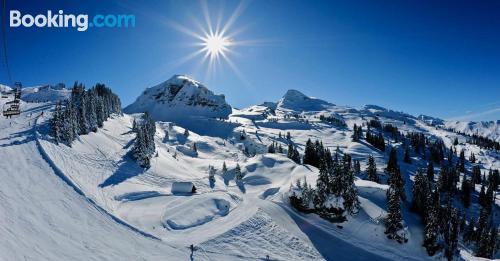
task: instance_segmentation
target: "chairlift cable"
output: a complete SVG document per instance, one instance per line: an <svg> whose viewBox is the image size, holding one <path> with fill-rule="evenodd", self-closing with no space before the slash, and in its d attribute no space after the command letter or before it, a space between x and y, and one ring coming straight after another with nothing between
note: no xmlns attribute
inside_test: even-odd
<svg viewBox="0 0 500 261"><path fill-rule="evenodd" d="M2 15L2 29L3 49L3 53L5 64L6 69L9 82L9 84L13 84L12 79L9 64L8 62L6 36L6 19L7 21L6 12L6 0L3 0L2 10L3 8Z"/></svg>

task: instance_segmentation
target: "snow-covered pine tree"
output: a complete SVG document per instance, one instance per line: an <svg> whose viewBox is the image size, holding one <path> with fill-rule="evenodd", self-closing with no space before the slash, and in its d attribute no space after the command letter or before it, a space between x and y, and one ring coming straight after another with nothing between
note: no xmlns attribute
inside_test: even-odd
<svg viewBox="0 0 500 261"><path fill-rule="evenodd" d="M429 256L433 256L440 248L438 240L439 234L439 226L440 222L439 217L441 209L440 204L440 196L437 190L432 193L430 201L432 202L428 209L427 214L426 223L424 233L424 240L423 245L426 249L429 255Z"/></svg>
<svg viewBox="0 0 500 261"><path fill-rule="evenodd" d="M329 171L327 162L323 159L322 159L320 164L319 173L316 183L316 194L314 200L314 204L316 209L320 209L324 208L324 204L326 200L328 197L329 191L328 187L330 180L329 182L328 171Z"/></svg>
<svg viewBox="0 0 500 261"><path fill-rule="evenodd" d="M150 168L150 160L155 153L155 149L154 136L156 132L156 126L154 121L146 112L142 117L140 121L136 121L136 125L135 129L136 135L136 139L132 150L133 156L142 167L146 168Z"/></svg>
<svg viewBox="0 0 500 261"><path fill-rule="evenodd" d="M397 186L393 183L389 186L388 194L388 211L387 216L385 222L385 233L389 239L401 240L401 239L398 233L403 227L402 220L403 222L401 211L401 198L398 192Z"/></svg>
<svg viewBox="0 0 500 261"><path fill-rule="evenodd" d="M371 154L368 159L368 165L366 171L368 180L379 183L379 178L377 174L377 169L375 161L373 156Z"/></svg>
<svg viewBox="0 0 500 261"><path fill-rule="evenodd" d="M361 168L359 160L353 160L353 168L354 174L355 176L359 176L361 172Z"/></svg>
<svg viewBox="0 0 500 261"><path fill-rule="evenodd" d="M428 197L430 193L430 185L428 179L424 174L424 170L418 169L414 179L412 204L411 206L412 210L418 213L425 218L427 215L428 201Z"/></svg>
<svg viewBox="0 0 500 261"><path fill-rule="evenodd" d="M58 144L63 141L62 140L62 131L63 125L62 127L63 122L62 113L62 107L60 101L56 106L53 114L53 118L52 118L50 123L51 129L51 133L55 140L56 144Z"/></svg>
<svg viewBox="0 0 500 261"><path fill-rule="evenodd" d="M343 192L344 204L344 208L348 213L352 215L357 213L360 205L358 198L357 189L354 183L354 168L344 168L343 179Z"/></svg>
<svg viewBox="0 0 500 261"><path fill-rule="evenodd" d="M342 195L343 184L343 180L342 176L343 172L342 166L339 161L339 157L338 152L336 152L333 158L332 166L330 172L329 171L330 177L329 176L330 184L330 192L334 195L338 197Z"/></svg>
<svg viewBox="0 0 500 261"><path fill-rule="evenodd" d="M93 132L96 132L98 128L97 119L97 95L95 91L96 90L91 90L89 91L88 92L88 101L87 99L88 104L88 108L86 116L87 121L89 126L89 130Z"/></svg>
<svg viewBox="0 0 500 261"><path fill-rule="evenodd" d="M450 261L454 260L454 258L458 253L458 247L459 229L460 219L458 215L457 211L455 208L451 207L450 214L450 216L447 222L447 227L445 235L445 256L447 257L448 261Z"/></svg>
<svg viewBox="0 0 500 261"><path fill-rule="evenodd" d="M82 135L88 134L89 130L89 125L86 117L88 108L87 109L88 104L87 100L88 96L87 92L83 92L82 96L81 94L81 99L78 116L79 129L78 133Z"/></svg>
<svg viewBox="0 0 500 261"><path fill-rule="evenodd" d="M215 180L216 169L212 166L210 164L208 168L209 182L213 183L217 180Z"/></svg>
<svg viewBox="0 0 500 261"><path fill-rule="evenodd" d="M305 146L303 162L304 164L308 164L314 166L318 166L318 161L317 156L314 145L310 139L308 139Z"/></svg>
<svg viewBox="0 0 500 261"><path fill-rule="evenodd" d="M136 131L136 137L133 148L132 149L132 154L133 156L141 167L148 168L150 167L150 158L147 153L147 144L145 131L143 127L139 125Z"/></svg>
<svg viewBox="0 0 500 261"><path fill-rule="evenodd" d="M392 148L390 154L386 169L387 174L388 173L389 178L388 182L390 186L391 185L393 184L396 191L403 201L406 200L406 195L404 189L404 181L401 175L401 174L397 158L396 148Z"/></svg>
<svg viewBox="0 0 500 261"><path fill-rule="evenodd" d="M240 165L237 162L237 164L234 171L235 172L235 176L236 182L241 182L241 181L243 177L243 175L241 171Z"/></svg>

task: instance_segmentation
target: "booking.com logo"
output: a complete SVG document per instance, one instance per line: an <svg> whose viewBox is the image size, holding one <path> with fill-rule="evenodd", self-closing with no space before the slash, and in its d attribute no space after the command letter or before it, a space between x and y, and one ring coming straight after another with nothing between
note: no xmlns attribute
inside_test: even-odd
<svg viewBox="0 0 500 261"><path fill-rule="evenodd" d="M135 27L135 15L127 14L109 14L105 15L101 14L94 15L89 23L89 16L86 14L65 14L63 10L59 10L56 14L49 10L48 9L47 14L38 14L34 16L29 14L23 14L17 10L10 10L10 27L30 27L34 26L42 28L44 27L55 28L75 28L80 32L86 31L91 27L103 28L104 27L119 28L126 27L124 28Z"/></svg>

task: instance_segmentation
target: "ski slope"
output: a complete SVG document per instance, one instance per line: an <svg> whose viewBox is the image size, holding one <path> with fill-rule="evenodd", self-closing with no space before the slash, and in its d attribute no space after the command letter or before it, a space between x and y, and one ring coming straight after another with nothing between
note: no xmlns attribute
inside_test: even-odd
<svg viewBox="0 0 500 261"><path fill-rule="evenodd" d="M291 208L288 202L288 190L296 180L305 178L309 184L315 185L318 171L315 167L296 164L284 155L266 153L268 144L276 142L286 148L285 132L289 132L302 155L307 139L319 139L332 151L338 148L361 161L361 169L365 169L367 156L374 155L381 176L388 155L365 142L351 142L352 126L376 117L399 128L402 132L419 131L440 138L449 146L458 135L430 125L413 116L371 105L360 108L340 106L306 96L296 91L289 91L280 101L234 111L227 119L199 118L181 126L173 122L158 121L155 136L156 153L148 170L141 169L130 156L133 141L132 122L139 114L113 115L98 132L81 136L70 146L54 144L49 134L48 123L53 103L21 103L22 113L18 118L0 120L0 175L0 260L189 260L261 260L269 256L271 260L436 260L442 256L428 257L422 245L423 229L419 217L409 211L409 203L403 203L403 216L407 230L408 243L402 245L385 237L383 219L387 213L385 185L359 179L355 180L362 209L342 224L333 224L313 214L302 214ZM475 153L484 168L499 168L498 153L481 150L476 146L463 143L456 148ZM411 183L417 167L423 164L415 157L412 165L401 163L407 194L411 199ZM172 193L171 188L175 181L190 181L197 187L195 195ZM325 114L343 118L349 127L339 127L320 121L318 117ZM240 183L236 183L234 169L237 163L245 176ZM214 184L208 181L208 165L217 168ZM461 257L472 261L469 249L461 249ZM289 113L301 114L301 119L285 117ZM188 248L192 243L196 249L192 258ZM478 207L473 205L471 215L477 215ZM223 163L227 164L228 172L221 173ZM186 126L190 136L184 136ZM245 155L245 147L251 155Z"/></svg>
<svg viewBox="0 0 500 261"><path fill-rule="evenodd" d="M34 123L37 118L44 120L40 115L42 111L46 112L50 106L44 104L24 105L26 109L20 116L11 120L0 119L0 174L1 178L0 187L0 260L121 260L125 259L138 260L163 260L167 257L177 260L188 260L188 253L169 246L161 241L146 237L118 223L110 216L106 214L57 176L54 169L44 158L36 141Z"/></svg>

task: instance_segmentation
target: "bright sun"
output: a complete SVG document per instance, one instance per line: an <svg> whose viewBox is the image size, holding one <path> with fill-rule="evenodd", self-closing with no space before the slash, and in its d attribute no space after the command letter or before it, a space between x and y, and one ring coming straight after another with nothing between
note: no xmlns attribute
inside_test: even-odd
<svg viewBox="0 0 500 261"><path fill-rule="evenodd" d="M230 51L229 50L228 47L231 46L231 42L229 38L221 34L223 33L213 33L215 34L208 35L202 38L203 44L202 43L203 47L202 50L204 51L206 56L209 56L210 60L216 60L221 56L226 56L226 52Z"/></svg>
<svg viewBox="0 0 500 261"><path fill-rule="evenodd" d="M187 35L194 37L196 40L192 45L197 47L195 51L184 56L175 64L181 64L201 55L203 57L198 65L206 65L206 77L215 74L216 68L223 64L227 64L234 73L243 80L243 76L236 65L231 60L231 56L237 55L235 48L243 45L250 46L260 43L255 40L238 40L234 39L246 28L238 28L236 31L231 29L243 11L245 5L245 1L241 1L234 11L224 23L221 11L218 16L210 15L206 1L201 1L204 20L204 23L194 19L193 21L199 30L193 30L170 20L169 24L175 29ZM213 17L215 17L215 23L211 22Z"/></svg>

